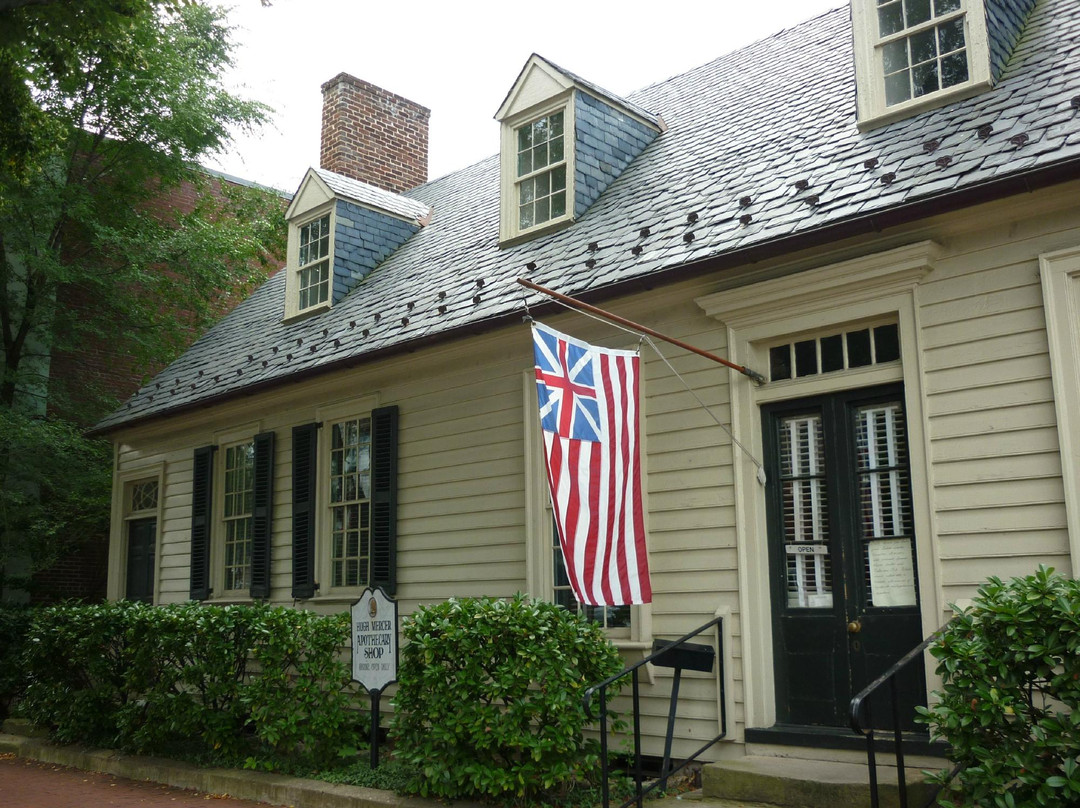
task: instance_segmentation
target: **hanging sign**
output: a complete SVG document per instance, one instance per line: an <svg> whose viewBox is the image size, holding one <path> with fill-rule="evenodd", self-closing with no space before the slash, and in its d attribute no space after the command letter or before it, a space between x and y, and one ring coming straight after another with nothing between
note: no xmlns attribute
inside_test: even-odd
<svg viewBox="0 0 1080 808"><path fill-rule="evenodd" d="M367 588L351 607L352 625L352 677L370 692L379 691L396 681L398 657L397 614L397 603L385 594L381 588Z"/></svg>

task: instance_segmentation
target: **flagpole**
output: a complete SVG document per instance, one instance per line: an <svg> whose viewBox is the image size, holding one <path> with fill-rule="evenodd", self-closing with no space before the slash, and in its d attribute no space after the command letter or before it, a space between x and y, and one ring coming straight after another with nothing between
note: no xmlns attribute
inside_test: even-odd
<svg viewBox="0 0 1080 808"><path fill-rule="evenodd" d="M640 332L657 338L735 370L749 378L759 385L767 381L763 375L749 368L735 363L675 338L665 335L650 328L566 295L551 290L522 278L518 278L517 282L524 287L548 296L573 308L588 312Z"/></svg>

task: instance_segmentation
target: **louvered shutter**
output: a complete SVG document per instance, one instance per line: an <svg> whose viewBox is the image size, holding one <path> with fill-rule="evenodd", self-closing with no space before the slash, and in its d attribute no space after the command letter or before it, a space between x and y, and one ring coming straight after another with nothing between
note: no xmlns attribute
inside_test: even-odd
<svg viewBox="0 0 1080 808"><path fill-rule="evenodd" d="M254 437L254 468L253 491L251 574L250 597L258 599L267 599L270 595L270 577L273 499L273 480L275 432L263 432Z"/></svg>
<svg viewBox="0 0 1080 808"><path fill-rule="evenodd" d="M204 600L210 597L210 579L209 575L210 541L213 488L212 482L214 446L195 448L194 455L191 523L190 584L189 597L193 600Z"/></svg>
<svg viewBox="0 0 1080 808"><path fill-rule="evenodd" d="M396 591L396 529L398 409L395 405L372 410L372 471L371 492L372 583L383 588L392 597Z"/></svg>
<svg viewBox="0 0 1080 808"><path fill-rule="evenodd" d="M313 597L316 589L315 574L315 533L318 424L313 423L292 428L292 598L297 599Z"/></svg>

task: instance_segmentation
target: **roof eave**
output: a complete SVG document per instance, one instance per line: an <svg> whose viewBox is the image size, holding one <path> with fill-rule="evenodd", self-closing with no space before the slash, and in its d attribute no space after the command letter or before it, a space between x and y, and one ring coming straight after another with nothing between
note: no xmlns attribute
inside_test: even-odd
<svg viewBox="0 0 1080 808"><path fill-rule="evenodd" d="M860 215L831 224L739 249L722 253L579 293L578 297L589 302L596 302L698 275L751 264L861 235L871 234L933 216L1080 179L1080 161L1078 157L878 211ZM270 379L193 402L107 426L91 428L86 434L91 437L108 435L154 421L170 418L357 366L371 363L389 357L414 352L429 345L480 334L520 321L520 312L508 312L488 319L473 322L360 355L351 356L286 376ZM532 306L533 313L558 310L558 305L553 302Z"/></svg>

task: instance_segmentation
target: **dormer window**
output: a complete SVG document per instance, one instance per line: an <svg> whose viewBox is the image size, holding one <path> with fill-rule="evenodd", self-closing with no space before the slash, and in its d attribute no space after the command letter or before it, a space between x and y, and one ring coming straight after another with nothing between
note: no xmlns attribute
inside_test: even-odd
<svg viewBox="0 0 1080 808"><path fill-rule="evenodd" d="M859 119L860 127L869 128L967 97L988 88L991 83L986 18L982 0L852 0L856 43Z"/></svg>
<svg viewBox="0 0 1080 808"><path fill-rule="evenodd" d="M560 110L519 127L517 131L517 198L519 231L564 218L567 212L567 168L564 144L564 111Z"/></svg>
<svg viewBox="0 0 1080 808"><path fill-rule="evenodd" d="M618 176L665 128L659 117L567 72L534 54L527 62L495 117L501 124L500 245L507 246L559 229L580 218Z"/></svg>
<svg viewBox="0 0 1080 808"><path fill-rule="evenodd" d="M961 0L878 0L878 19L883 63L886 105L890 106L967 81L969 75Z"/></svg>
<svg viewBox="0 0 1080 808"><path fill-rule="evenodd" d="M330 278L330 215L327 214L299 227L299 251L297 267L299 272L298 295L298 310L303 311L329 300Z"/></svg>

